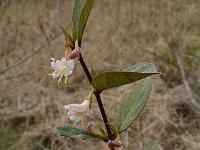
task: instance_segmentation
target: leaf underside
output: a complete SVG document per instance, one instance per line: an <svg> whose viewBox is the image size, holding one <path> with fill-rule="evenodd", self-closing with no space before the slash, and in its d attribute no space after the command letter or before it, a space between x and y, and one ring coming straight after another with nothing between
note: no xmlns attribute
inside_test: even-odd
<svg viewBox="0 0 200 150"><path fill-rule="evenodd" d="M134 121L139 115L142 111L146 103L150 93L151 87L150 79L149 78L145 78L137 82L137 83L131 91L126 97L124 97L119 107L119 109L113 124L118 128L119 132L122 132L128 128ZM157 71L154 65L150 63L142 62L143 63L136 64L124 70L125 71L141 73L149 74L153 73L157 73Z"/></svg>
<svg viewBox="0 0 200 150"><path fill-rule="evenodd" d="M139 115L142 111L144 107L149 96L151 87L150 80L151 79L144 79L140 81L139 81L130 94L123 99L118 111L117 116L114 122L114 127L115 125L118 129L120 133L127 129L134 121Z"/></svg>

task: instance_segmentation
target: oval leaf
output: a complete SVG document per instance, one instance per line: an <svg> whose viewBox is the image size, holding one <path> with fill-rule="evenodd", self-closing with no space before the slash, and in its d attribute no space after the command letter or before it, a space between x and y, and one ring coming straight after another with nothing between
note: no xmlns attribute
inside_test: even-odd
<svg viewBox="0 0 200 150"><path fill-rule="evenodd" d="M79 138L83 140L102 140L99 136L91 133L89 133L82 129L73 127L68 125L62 125L64 126L60 126L56 127L57 130L60 135L65 136L76 138Z"/></svg>
<svg viewBox="0 0 200 150"><path fill-rule="evenodd" d="M73 28L74 36L75 40L78 39L79 47L82 39L83 33L83 32L89 16L91 10L93 5L93 1L95 0L75 0L75 4L74 5L72 21L73 23Z"/></svg>
<svg viewBox="0 0 200 150"><path fill-rule="evenodd" d="M111 88L116 87L134 82L152 75L157 74L158 74L154 65L150 63L141 63L132 66L126 69L122 72L105 72L97 75L93 77L92 84L93 86L96 90L101 91Z"/></svg>
<svg viewBox="0 0 200 150"><path fill-rule="evenodd" d="M126 96L124 100L122 102L119 108L116 119L115 118L114 126L116 126L118 128L119 132L122 132L129 127L138 116L140 114L144 107L150 93L151 86L150 81L149 79L144 79L140 81L139 82L131 92L128 96Z"/></svg>
<svg viewBox="0 0 200 150"><path fill-rule="evenodd" d="M151 140L146 144L142 147L142 150L161 150L162 149L160 145L156 139L152 139L154 140Z"/></svg>

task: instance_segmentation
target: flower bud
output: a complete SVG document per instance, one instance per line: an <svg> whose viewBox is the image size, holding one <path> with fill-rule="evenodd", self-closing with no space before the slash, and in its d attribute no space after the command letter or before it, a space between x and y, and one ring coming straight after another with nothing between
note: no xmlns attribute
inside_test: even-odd
<svg viewBox="0 0 200 150"><path fill-rule="evenodd" d="M112 140L114 141L110 140L109 140L107 144L110 149L112 150L116 148L117 147L121 147L122 146L122 142L118 140Z"/></svg>
<svg viewBox="0 0 200 150"><path fill-rule="evenodd" d="M68 55L69 60L70 59L74 59L79 56L80 52L80 47L75 48L72 52L71 51Z"/></svg>
<svg viewBox="0 0 200 150"><path fill-rule="evenodd" d="M95 123L91 121L89 122L88 123L86 127L86 131L89 133L93 132L92 131L93 126Z"/></svg>

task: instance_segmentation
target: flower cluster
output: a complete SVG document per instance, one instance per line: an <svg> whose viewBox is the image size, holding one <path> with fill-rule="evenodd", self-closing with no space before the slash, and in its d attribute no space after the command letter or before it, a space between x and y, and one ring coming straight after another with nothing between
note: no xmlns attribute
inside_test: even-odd
<svg viewBox="0 0 200 150"><path fill-rule="evenodd" d="M58 80L58 84L60 84L62 81L63 76L65 79L65 83L67 83L68 78L73 72L74 67L75 65L75 61L74 59L79 56L80 50L79 46L72 51L70 51L72 52L66 51L66 58L64 57L60 59L62 60L56 60L53 58L51 58L52 62L51 63L51 67L54 71L55 72L48 74L50 75L54 78L59 78ZM93 90L92 90L84 101L80 104L71 104L64 106L64 108L67 112L67 119L72 122L77 123L82 122L85 114L90 111L90 110L92 99Z"/></svg>
<svg viewBox="0 0 200 150"><path fill-rule="evenodd" d="M68 77L72 75L75 64L75 58L79 57L80 55L80 49L81 48L77 47L72 51L69 50L69 47L66 47L66 50L65 57L61 58L60 60L56 60L53 58L51 58L51 67L54 71L48 75L51 75L55 80L55 78L59 78L58 81L58 85L61 84L63 77L66 85L68 78ZM79 123L82 125L86 123L85 121L84 123L84 117L87 113L91 112L92 96L94 93L94 89L91 90L91 91L83 102L79 104L69 104L64 106L64 108L66 111L67 112L66 119L72 123L76 123L75 124ZM104 141L106 141L108 146L110 150L112 150L118 147L120 147L122 146L122 142L119 140L111 140L107 139L107 134L103 128L101 124L92 122L91 121L87 123L86 131L89 133L95 134L96 135Z"/></svg>

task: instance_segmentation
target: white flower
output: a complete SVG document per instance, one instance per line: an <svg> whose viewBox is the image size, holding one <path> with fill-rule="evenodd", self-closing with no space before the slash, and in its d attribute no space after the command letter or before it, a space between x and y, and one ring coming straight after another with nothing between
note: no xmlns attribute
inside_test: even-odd
<svg viewBox="0 0 200 150"><path fill-rule="evenodd" d="M53 78L57 78L60 77L59 81L60 80L61 82L61 79L63 76L67 78L68 76L72 74L75 63L76 62L72 59L68 60L65 60L67 59L63 57L61 60L56 60L53 58L51 58L52 62L51 63L51 68L54 70L56 70L52 73L48 75L52 75Z"/></svg>
<svg viewBox="0 0 200 150"><path fill-rule="evenodd" d="M85 114L85 113L89 111L89 109L90 101L87 99L86 99L80 104L71 104L64 106L65 110L69 111L67 113L67 118L71 121L77 123L81 121L82 121L83 117Z"/></svg>

